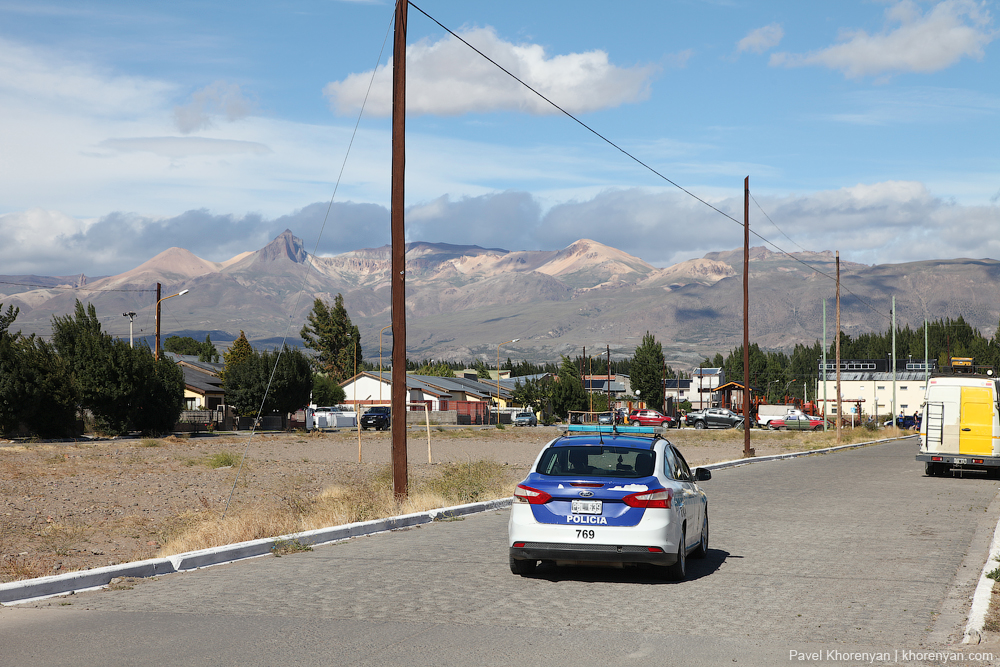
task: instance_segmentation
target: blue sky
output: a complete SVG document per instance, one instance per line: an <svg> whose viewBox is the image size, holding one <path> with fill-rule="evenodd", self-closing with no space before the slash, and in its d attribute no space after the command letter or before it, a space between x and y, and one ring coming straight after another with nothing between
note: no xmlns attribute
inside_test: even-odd
<svg viewBox="0 0 1000 667"><path fill-rule="evenodd" d="M697 196L742 220L744 176L751 177L751 229L786 250L838 250L850 262L887 263L954 257L1000 257L1000 94L997 84L998 4L968 0L849 1L834 3L720 1L549 2L420 0L417 5L624 149ZM294 0L238 3L0 0L0 239L0 274L99 275L124 271L175 245L217 262L262 246L287 227L304 240L308 250L328 255L389 243L391 1ZM408 38L407 239L523 250L560 249L580 238L592 238L661 266L742 245L741 227L653 174L517 85L411 6ZM349 154L348 148L369 83L374 81ZM343 166L343 172L325 228L322 223Z"/></svg>

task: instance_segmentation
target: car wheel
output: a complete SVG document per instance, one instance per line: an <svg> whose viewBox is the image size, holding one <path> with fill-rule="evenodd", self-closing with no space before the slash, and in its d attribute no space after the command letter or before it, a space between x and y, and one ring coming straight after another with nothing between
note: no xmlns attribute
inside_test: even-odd
<svg viewBox="0 0 1000 667"><path fill-rule="evenodd" d="M694 558L702 559L707 556L709 537L709 522L708 515L706 510L699 544L691 555Z"/></svg>
<svg viewBox="0 0 1000 667"><path fill-rule="evenodd" d="M682 536L678 548L677 561L672 565L666 568L667 578L673 581L683 581L686 577L686 552L682 530Z"/></svg>
<svg viewBox="0 0 1000 667"><path fill-rule="evenodd" d="M629 425L635 427L635 426L639 426L639 421L635 420L633 420L629 422Z"/></svg>
<svg viewBox="0 0 1000 667"><path fill-rule="evenodd" d="M706 425L704 421L698 421L694 424L695 429L705 429Z"/></svg>
<svg viewBox="0 0 1000 667"><path fill-rule="evenodd" d="M522 576L527 576L535 572L537 561L524 559L524 560L515 559L510 555L509 560L511 573Z"/></svg>

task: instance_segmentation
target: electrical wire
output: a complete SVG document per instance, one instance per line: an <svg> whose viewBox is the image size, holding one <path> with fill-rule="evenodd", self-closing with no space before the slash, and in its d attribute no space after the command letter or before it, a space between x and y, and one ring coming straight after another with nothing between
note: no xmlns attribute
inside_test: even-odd
<svg viewBox="0 0 1000 667"><path fill-rule="evenodd" d="M409 5L418 11L453 37L458 40L540 98L598 138L624 155L674 187L728 219L741 226L745 224L677 183L620 146L560 106L474 46L415 4L407 0ZM832 280L836 279L824 272L795 257L752 229L748 232L783 254ZM850 293L882 317L889 317L884 313L879 311L852 292Z"/></svg>
<svg viewBox="0 0 1000 667"><path fill-rule="evenodd" d="M224 519L228 511L246 459L252 439L256 432L257 422L264 408L281 356L284 352L286 343L292 324L292 318L298 309L298 305L305 290L305 284L310 272L312 260L305 262L302 284L288 313L288 322L266 388L258 411L246 443L226 505L220 519ZM363 102L359 111L355 126L350 140L323 220L314 245L314 251L311 257L316 257L321 239L331 213L333 204L364 113L378 67L382 57L394 20L390 20Z"/></svg>

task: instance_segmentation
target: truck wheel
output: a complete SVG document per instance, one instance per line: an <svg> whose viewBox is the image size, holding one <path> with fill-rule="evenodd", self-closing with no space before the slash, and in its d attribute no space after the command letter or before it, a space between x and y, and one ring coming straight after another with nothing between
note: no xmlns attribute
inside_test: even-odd
<svg viewBox="0 0 1000 667"><path fill-rule="evenodd" d="M930 462L925 462L925 476L937 476L937 464Z"/></svg>
<svg viewBox="0 0 1000 667"><path fill-rule="evenodd" d="M705 429L706 425L704 421L698 421L694 424L695 429Z"/></svg>

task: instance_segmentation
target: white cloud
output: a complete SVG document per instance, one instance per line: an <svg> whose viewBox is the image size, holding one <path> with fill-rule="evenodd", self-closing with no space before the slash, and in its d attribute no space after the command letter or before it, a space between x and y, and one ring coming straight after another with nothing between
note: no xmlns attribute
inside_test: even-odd
<svg viewBox="0 0 1000 667"><path fill-rule="evenodd" d="M244 94L239 85L217 81L192 94L191 102L186 105L174 107L174 118L177 128L184 134L213 126L213 117L222 115L229 123L245 117L251 112L253 104Z"/></svg>
<svg viewBox="0 0 1000 667"><path fill-rule="evenodd" d="M542 46L533 44L520 45L501 40L491 27L464 31L463 38L526 83L569 112L577 113L609 108L646 99L649 94L649 82L656 69L652 66L618 67L610 63L606 52L598 50L549 57ZM448 115L503 110L543 114L559 113L553 107L453 37L449 36L433 43L426 40L407 46L407 113ZM391 111L391 65L381 65L375 71L370 96L368 90L372 72L353 74L343 80L329 83L323 90L336 114L349 114L359 109L368 94L365 110L376 115L389 115Z"/></svg>
<svg viewBox="0 0 1000 667"><path fill-rule="evenodd" d="M970 0L946 0L937 4L924 14L913 0L900 0L886 10L887 28L878 34L868 34L865 30L845 31L839 43L822 50L807 54L776 53L771 56L770 65L792 67L819 65L844 72L850 78L901 72L935 72L949 67L964 57L980 59L984 56L984 47L996 38L997 32L992 29L992 19L984 4Z"/></svg>
<svg viewBox="0 0 1000 667"><path fill-rule="evenodd" d="M774 23L769 25L753 30L737 43L737 52L743 52L748 51L759 54L763 53L773 48L779 44L784 35L783 27L780 24Z"/></svg>
<svg viewBox="0 0 1000 667"><path fill-rule="evenodd" d="M329 203L316 203L272 219L259 214L219 215L197 209L170 218L114 213L91 220L78 220L58 212L35 209L0 216L0 236L13 242L0 245L0 264L7 275L107 275L129 270L173 245L183 247L208 260L221 261L244 251L260 249L287 227L303 240L312 253L325 222L325 230L316 252L322 256L389 244L389 212L383 205L337 202L327 218ZM558 250L583 237L620 249L657 266L666 266L711 252L742 247L743 226L674 189L623 189L605 191L589 198L561 203L544 212L537 197L524 191L508 191L455 199L445 196L407 208L407 241L447 242L517 250ZM1000 257L1000 206L962 206L934 196L921 182L887 181L801 195L756 194L754 198L770 219L751 209L751 230L784 251L839 250L846 260L867 263L890 263L962 257ZM741 193L708 198L712 204L741 222L744 202ZM752 236L752 245L763 245L759 237Z"/></svg>
<svg viewBox="0 0 1000 667"><path fill-rule="evenodd" d="M0 99L22 104L28 102L37 107L52 109L72 109L74 113L88 113L108 117L124 117L158 108L173 91L173 85L146 78L111 74L89 64L68 61L53 54L40 51L0 37Z"/></svg>
<svg viewBox="0 0 1000 667"><path fill-rule="evenodd" d="M173 158L197 155L232 155L246 153L259 155L273 153L271 149L264 145L256 142L196 137L139 137L108 139L100 142L99 146L122 152L147 152L166 157Z"/></svg>

